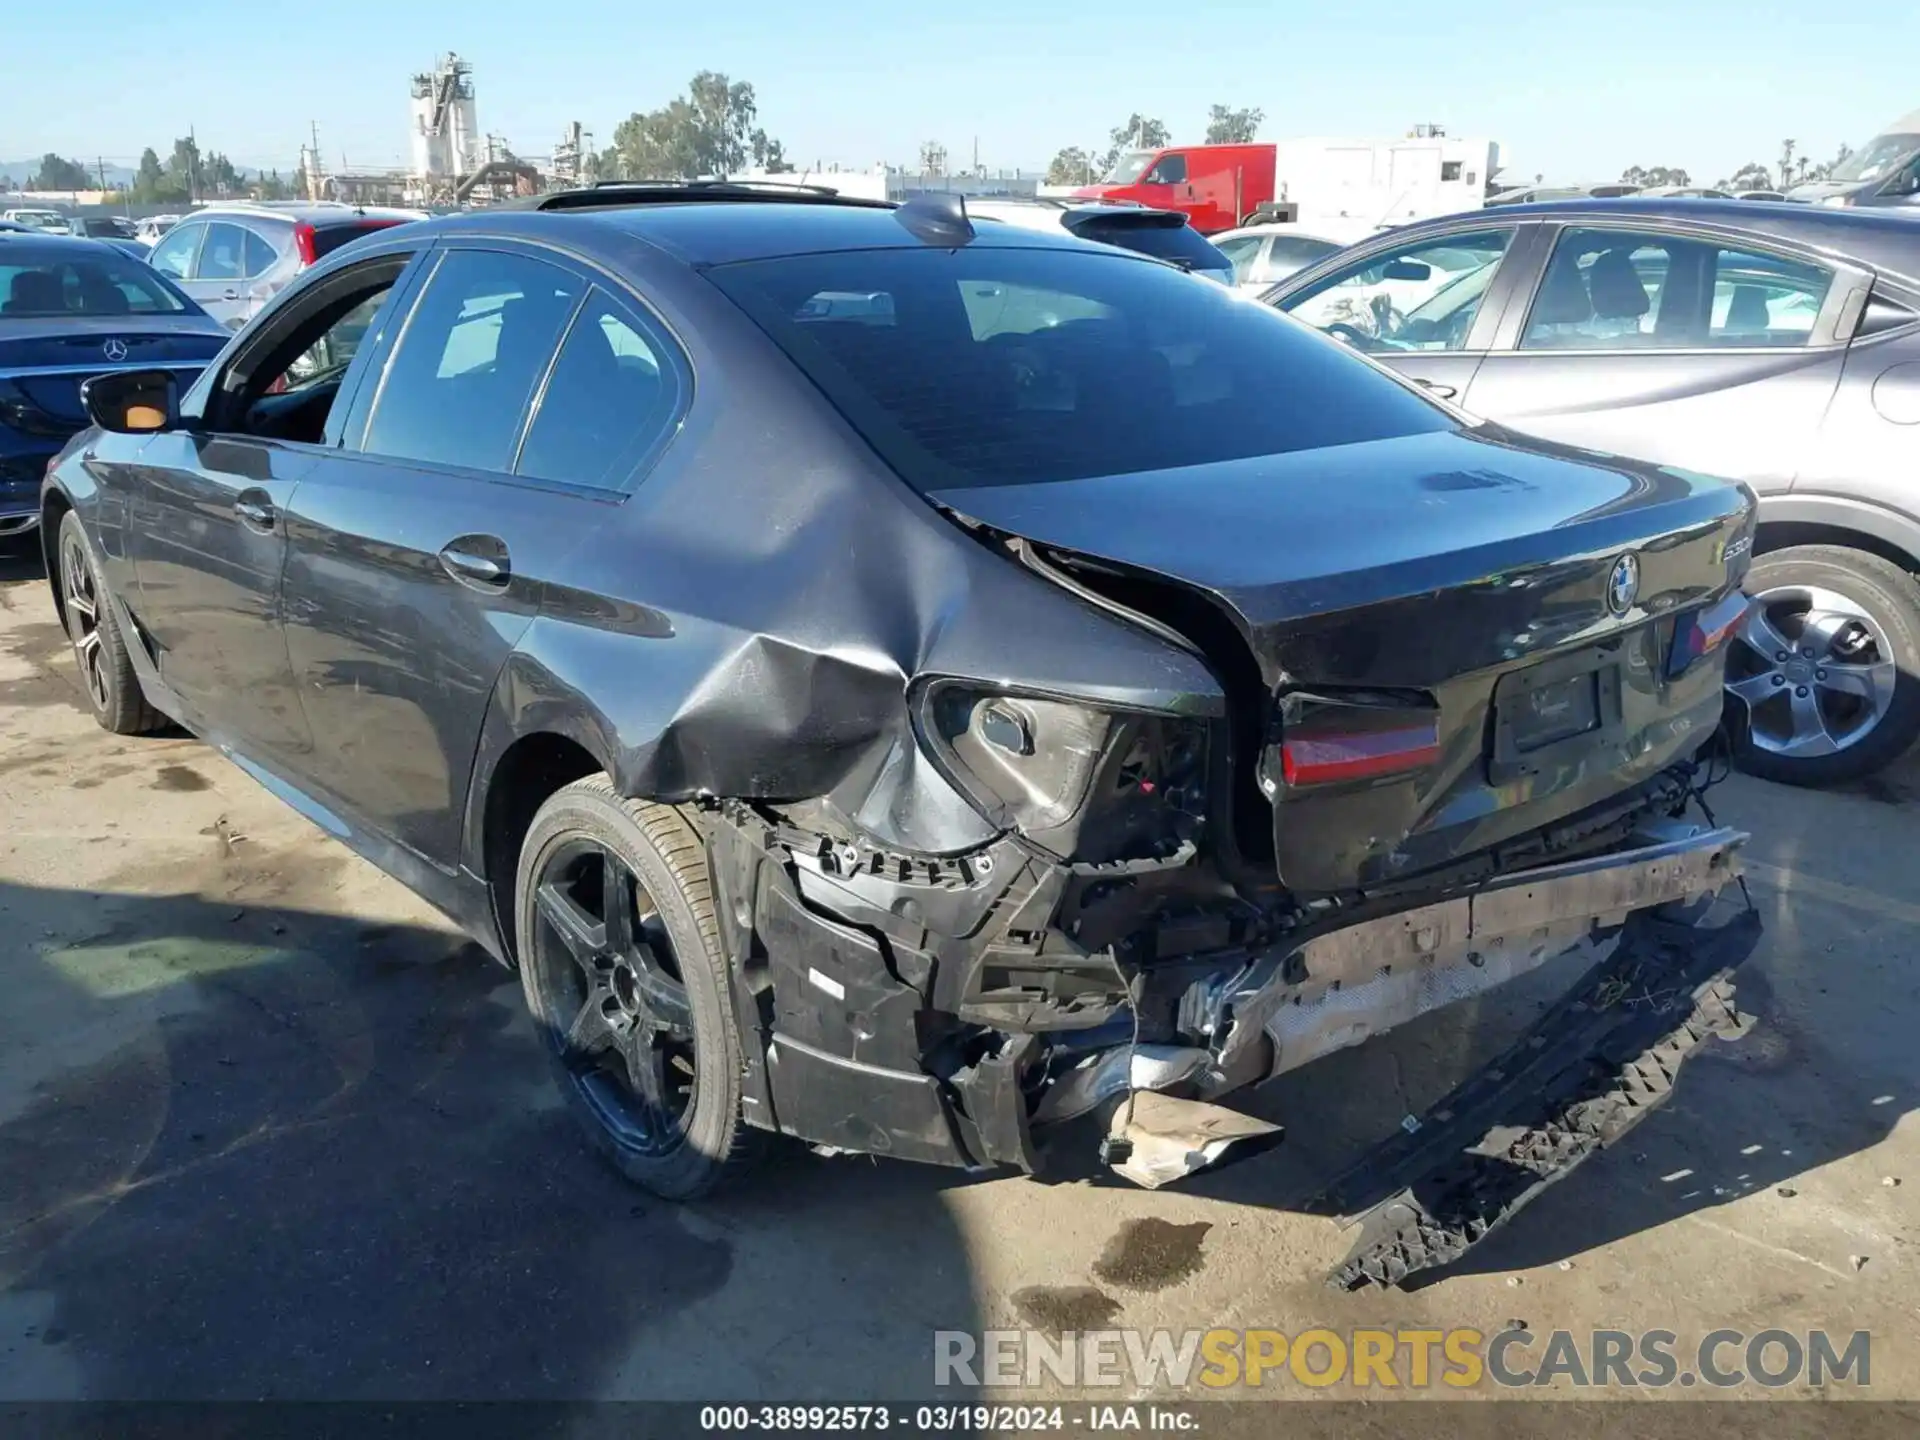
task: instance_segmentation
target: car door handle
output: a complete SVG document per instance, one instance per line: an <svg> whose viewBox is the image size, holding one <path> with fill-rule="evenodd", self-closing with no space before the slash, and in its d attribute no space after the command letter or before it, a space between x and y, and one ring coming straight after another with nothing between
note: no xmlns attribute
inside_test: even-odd
<svg viewBox="0 0 1920 1440"><path fill-rule="evenodd" d="M498 590L506 588L511 578L510 568L504 546L499 547L497 558L456 540L439 552L440 562L449 575L457 581L480 588Z"/></svg>
<svg viewBox="0 0 1920 1440"><path fill-rule="evenodd" d="M223 291L223 299L228 300L236 300L240 298L240 292L236 289L230 288Z"/></svg>
<svg viewBox="0 0 1920 1440"><path fill-rule="evenodd" d="M1457 396L1457 389L1453 386L1426 379L1416 379L1415 383L1439 398L1451 400Z"/></svg>
<svg viewBox="0 0 1920 1440"><path fill-rule="evenodd" d="M235 500L234 511L242 523L248 528L262 534L272 533L276 522L276 510L264 492L251 490L242 492Z"/></svg>

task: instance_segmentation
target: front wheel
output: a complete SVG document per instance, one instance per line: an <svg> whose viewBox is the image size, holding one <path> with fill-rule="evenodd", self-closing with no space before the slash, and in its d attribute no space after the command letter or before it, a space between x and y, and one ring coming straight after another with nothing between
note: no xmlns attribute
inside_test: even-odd
<svg viewBox="0 0 1920 1440"><path fill-rule="evenodd" d="M524 991L567 1104L593 1143L627 1179L664 1198L686 1201L707 1194L746 1159L753 1136L741 1116L741 1047L702 843L683 818L671 808L621 798L603 775L563 787L540 808L523 845L516 882L516 939Z"/></svg>
<svg viewBox="0 0 1920 1440"><path fill-rule="evenodd" d="M1920 580L1880 556L1839 546L1809 545L1769 552L1753 560L1745 587L1753 602L1738 630L1728 661L1729 722L1735 763L1753 775L1790 784L1816 786L1854 780L1873 773L1901 755L1920 735Z"/></svg>

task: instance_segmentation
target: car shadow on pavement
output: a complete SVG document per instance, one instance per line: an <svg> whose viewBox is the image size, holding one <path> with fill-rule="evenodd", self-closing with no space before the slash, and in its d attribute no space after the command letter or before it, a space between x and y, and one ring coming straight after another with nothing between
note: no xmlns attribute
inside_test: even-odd
<svg viewBox="0 0 1920 1440"><path fill-rule="evenodd" d="M37 531L24 537L14 536L0 538L0 586L8 586L46 579L46 570Z"/></svg>
<svg viewBox="0 0 1920 1440"><path fill-rule="evenodd" d="M912 1166L830 1162L785 1145L735 1193L694 1208L653 1200L597 1162L553 1091L513 974L450 932L182 896L97 895L0 883L0 943L19 1043L0 1056L0 1398L500 1398L903 1399L932 1394L932 1330L979 1328L966 1253L941 1191L964 1176Z"/></svg>

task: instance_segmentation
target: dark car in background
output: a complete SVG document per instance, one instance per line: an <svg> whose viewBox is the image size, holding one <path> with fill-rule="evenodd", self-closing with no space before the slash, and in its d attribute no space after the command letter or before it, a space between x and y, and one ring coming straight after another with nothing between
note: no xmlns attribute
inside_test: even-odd
<svg viewBox="0 0 1920 1440"><path fill-rule="evenodd" d="M229 329L239 329L275 294L299 274L344 245L387 228L420 218L417 212L375 209L330 202L246 202L202 206L181 219L153 247L147 261Z"/></svg>
<svg viewBox="0 0 1920 1440"><path fill-rule="evenodd" d="M1746 481L1759 493L1759 524L1748 588L1756 600L1730 661L1730 719L1737 756L1748 771L1789 783L1824 784L1869 774L1903 753L1920 733L1920 225L1901 215L1734 201L1630 199L1510 207L1407 225L1281 282L1266 299L1474 412L1540 437Z"/></svg>
<svg viewBox="0 0 1920 1440"><path fill-rule="evenodd" d="M48 463L87 421L80 391L85 379L118 371L163 369L189 384L224 344L229 335L175 288L138 261L96 240L0 232L0 538L24 533L39 524L41 482Z"/></svg>
<svg viewBox="0 0 1920 1440"><path fill-rule="evenodd" d="M1521 974L1605 926L1717 888L1737 871L1738 833L1676 821L1703 777L1693 758L1719 723L1724 638L1739 613L1753 507L1741 488L1666 467L1602 458L1470 422L1322 337L1163 263L1067 234L970 220L958 201L870 202L725 184L572 191L368 237L288 287L191 388L162 372L93 381L91 430L47 476L43 516L56 597L103 726L131 734L176 717L329 832L448 912L519 973L569 1107L624 1174L664 1196L693 1197L723 1179L757 1131L942 1164L1039 1168L1045 1138L1136 1085L1189 1107ZM1685 1011L1710 942L1683 925L1635 963ZM344 365L300 368L344 324L361 328Z"/></svg>

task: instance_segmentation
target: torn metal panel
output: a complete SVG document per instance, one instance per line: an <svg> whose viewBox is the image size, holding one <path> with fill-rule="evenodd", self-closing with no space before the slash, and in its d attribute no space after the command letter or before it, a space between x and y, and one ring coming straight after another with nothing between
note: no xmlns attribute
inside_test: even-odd
<svg viewBox="0 0 1920 1440"><path fill-rule="evenodd" d="M1748 910L1715 931L1637 916L1628 922L1616 951L1533 1025L1520 1041L1421 1117L1421 1124L1395 1135L1329 1188L1324 1205L1335 1214L1364 1209L1354 1250L1328 1279L1338 1289L1397 1284L1417 1272L1451 1263L1588 1157L1616 1141L1669 1098L1682 1063L1712 1037L1738 1038L1750 1022L1735 1009L1733 973L1750 955L1761 933L1757 915Z"/></svg>

